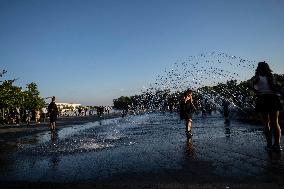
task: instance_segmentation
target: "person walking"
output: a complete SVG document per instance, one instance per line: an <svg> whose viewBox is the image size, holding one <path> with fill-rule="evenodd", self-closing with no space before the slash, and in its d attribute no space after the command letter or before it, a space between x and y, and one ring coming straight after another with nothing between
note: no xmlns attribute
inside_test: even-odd
<svg viewBox="0 0 284 189"><path fill-rule="evenodd" d="M256 95L255 109L260 115L262 121L264 125L264 133L266 140L267 144L266 149L269 150L280 151L283 149L280 145L281 139L281 130L278 119L279 119L279 112L282 108L279 98L277 94L277 87L276 82L273 76L272 71L269 66L267 62L259 62L257 67L255 71L255 75L251 78L250 82L254 91L255 91ZM273 140L274 138L274 143L272 144Z"/></svg>
<svg viewBox="0 0 284 189"><path fill-rule="evenodd" d="M41 110L42 114L41 118L42 117L43 124L44 122L45 124L45 122L47 111L46 107L43 107Z"/></svg>
<svg viewBox="0 0 284 189"><path fill-rule="evenodd" d="M56 122L58 111L58 109L55 102L55 96L52 96L52 100L48 107L48 113L50 117L50 128L53 132L55 130L56 126Z"/></svg>
<svg viewBox="0 0 284 189"><path fill-rule="evenodd" d="M26 110L25 113L27 126L29 126L31 121L32 116L32 112L30 110Z"/></svg>
<svg viewBox="0 0 284 189"><path fill-rule="evenodd" d="M36 123L40 123L40 111L39 110L35 110L35 121Z"/></svg>
<svg viewBox="0 0 284 189"><path fill-rule="evenodd" d="M196 108L193 103L192 96L193 93L192 90L188 89L183 95L180 102L180 119L183 120L184 118L185 122L185 127L187 136L190 137L192 136L192 115L196 110Z"/></svg>

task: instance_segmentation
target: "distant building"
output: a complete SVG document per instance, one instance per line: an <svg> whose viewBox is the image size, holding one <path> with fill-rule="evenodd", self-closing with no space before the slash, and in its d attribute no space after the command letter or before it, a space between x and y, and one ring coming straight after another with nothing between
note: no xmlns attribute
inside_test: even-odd
<svg viewBox="0 0 284 189"><path fill-rule="evenodd" d="M81 106L81 104L69 103L64 103L56 102L56 104L59 109L64 111L65 110L73 110L80 106Z"/></svg>

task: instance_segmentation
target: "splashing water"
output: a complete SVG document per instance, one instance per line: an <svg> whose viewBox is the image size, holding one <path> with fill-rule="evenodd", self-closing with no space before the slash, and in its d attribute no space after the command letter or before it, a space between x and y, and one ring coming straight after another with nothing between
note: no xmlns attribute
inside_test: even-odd
<svg viewBox="0 0 284 189"><path fill-rule="evenodd" d="M176 63L170 68L166 69L156 77L155 83L150 85L150 87L145 91L143 91L145 101L149 101L148 107L157 108L157 103L160 109L167 103L163 98L171 96L171 93L174 101L178 101L181 92L187 89L192 89L197 97L197 99L201 105L199 106L204 106L204 103L210 104L218 108L222 108L222 102L225 100L229 102L231 107L235 107L242 111L247 108L253 108L252 97L248 88L244 85L237 84L249 79L254 75L255 67L257 62L240 57L231 55L224 53L211 52L209 53L203 53L199 55L188 57L184 62Z"/></svg>
<svg viewBox="0 0 284 189"><path fill-rule="evenodd" d="M157 76L155 85L151 88L157 90L162 90L166 89L183 91L189 88L196 90L202 87L215 85L219 83L223 83L229 80L240 80L249 79L252 75L254 73L256 61L248 60L240 57L234 56L229 55L225 53L217 53L214 52L210 53L203 53L198 56L191 56L185 61L181 63L174 63L174 67L167 69L161 74Z"/></svg>

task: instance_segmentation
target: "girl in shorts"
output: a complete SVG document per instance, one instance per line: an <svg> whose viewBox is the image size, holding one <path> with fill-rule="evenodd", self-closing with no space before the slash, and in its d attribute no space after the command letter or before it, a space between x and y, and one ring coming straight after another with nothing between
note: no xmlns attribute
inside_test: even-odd
<svg viewBox="0 0 284 189"><path fill-rule="evenodd" d="M259 62L257 68L255 72L255 76L253 76L251 80L252 86L256 93L256 99L255 110L260 114L262 121L264 125L264 132L267 144L266 150L270 150L281 151L282 149L280 145L281 137L281 129L278 120L279 112L282 108L279 97L276 91L276 83L273 77L272 71L269 66L266 62ZM274 142L272 145L272 136L274 138Z"/></svg>

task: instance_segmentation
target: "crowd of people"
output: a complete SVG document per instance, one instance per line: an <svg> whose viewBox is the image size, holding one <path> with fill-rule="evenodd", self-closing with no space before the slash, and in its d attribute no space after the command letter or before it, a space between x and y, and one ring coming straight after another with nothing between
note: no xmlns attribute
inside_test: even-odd
<svg viewBox="0 0 284 189"><path fill-rule="evenodd" d="M2 120L0 124L5 125L22 125L24 124L29 125L32 123L44 123L48 120L54 119L56 113L56 119L57 117L76 116L93 116L95 115L100 116L107 115L111 113L112 107L110 106L99 106L95 108L79 107L75 109L71 110L66 110L55 107L56 103L55 102L55 98L53 95L51 102L52 103L45 106L40 109L30 110L26 110L19 108L4 111L0 109L0 116ZM50 108L51 104L56 111L53 111L51 107Z"/></svg>

